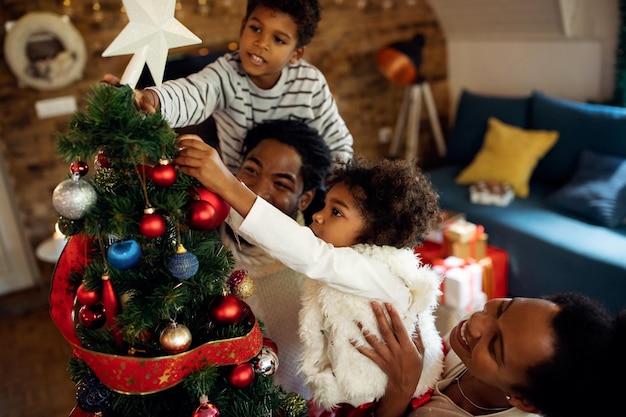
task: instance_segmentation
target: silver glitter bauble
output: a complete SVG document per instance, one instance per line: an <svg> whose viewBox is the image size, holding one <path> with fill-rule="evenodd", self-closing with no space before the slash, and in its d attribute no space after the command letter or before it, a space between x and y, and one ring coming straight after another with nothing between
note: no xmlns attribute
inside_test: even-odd
<svg viewBox="0 0 626 417"><path fill-rule="evenodd" d="M95 204L97 199L97 195L94 189L89 182L80 178L79 174L73 174L72 178L64 181L57 185L53 192L52 202L54 207L59 214L65 218L74 220L82 218Z"/></svg>

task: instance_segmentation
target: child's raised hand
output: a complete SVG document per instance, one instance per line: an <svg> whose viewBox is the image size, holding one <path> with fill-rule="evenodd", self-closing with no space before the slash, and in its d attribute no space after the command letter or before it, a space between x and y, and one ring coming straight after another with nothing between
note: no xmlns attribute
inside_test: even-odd
<svg viewBox="0 0 626 417"><path fill-rule="evenodd" d="M204 142L198 135L186 134L179 137L179 154L173 161L183 173L195 177L208 189L221 196L234 209L243 217L247 215L256 198L255 194L245 186L231 173L223 162L217 150Z"/></svg>
<svg viewBox="0 0 626 417"><path fill-rule="evenodd" d="M144 111L149 114L154 114L159 104L159 100L157 95L153 90L149 90L133 89L133 97L136 108L140 110ZM120 79L112 74L105 74L101 81L115 86L120 86Z"/></svg>
<svg viewBox="0 0 626 417"><path fill-rule="evenodd" d="M217 150L204 142L199 136L191 134L184 134L179 137L179 154L173 161L183 173L194 177L200 181L205 187L216 193L221 195L221 189L226 183L235 178L223 163Z"/></svg>

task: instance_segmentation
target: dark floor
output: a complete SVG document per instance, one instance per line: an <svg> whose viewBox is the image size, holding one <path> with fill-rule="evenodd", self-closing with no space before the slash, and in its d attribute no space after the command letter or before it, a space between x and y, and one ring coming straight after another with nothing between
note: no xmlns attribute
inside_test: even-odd
<svg viewBox="0 0 626 417"><path fill-rule="evenodd" d="M66 370L72 351L69 345L62 336L50 317L48 298L53 265L42 265L42 281L40 286L0 297L0 416L5 417L68 417L75 404L75 387Z"/></svg>

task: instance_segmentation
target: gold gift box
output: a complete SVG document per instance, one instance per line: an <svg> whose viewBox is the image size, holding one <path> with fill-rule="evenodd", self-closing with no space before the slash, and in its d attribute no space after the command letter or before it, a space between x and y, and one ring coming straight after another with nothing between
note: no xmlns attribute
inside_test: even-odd
<svg viewBox="0 0 626 417"><path fill-rule="evenodd" d="M453 231L447 230L444 231L443 248L444 256L455 256L463 259L472 258L476 260L481 260L487 256L487 245L488 235L483 232L477 233L472 239L460 239L458 234Z"/></svg>

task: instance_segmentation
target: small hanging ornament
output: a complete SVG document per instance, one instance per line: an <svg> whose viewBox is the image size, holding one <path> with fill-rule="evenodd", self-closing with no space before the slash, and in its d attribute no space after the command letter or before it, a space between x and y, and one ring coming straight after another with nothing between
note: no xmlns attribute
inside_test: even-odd
<svg viewBox="0 0 626 417"><path fill-rule="evenodd" d="M222 325L231 325L239 323L245 310L244 305L239 298L231 294L227 294L225 295L219 295L214 297L209 304L209 317L215 324Z"/></svg>
<svg viewBox="0 0 626 417"><path fill-rule="evenodd" d="M96 170L99 170L103 168L111 168L112 166L111 162L110 161L103 150L99 150L96 156L94 161L94 165Z"/></svg>
<svg viewBox="0 0 626 417"><path fill-rule="evenodd" d="M277 369L279 365L279 361L277 351L270 346L265 345L265 338L264 343L259 353L251 362L256 373L268 376L274 374Z"/></svg>
<svg viewBox="0 0 626 417"><path fill-rule="evenodd" d="M179 279L184 280L191 278L192 276L196 274L199 268L199 260L195 255L187 251L182 244L178 244L176 253L171 256L168 263L168 269L173 276Z"/></svg>
<svg viewBox="0 0 626 417"><path fill-rule="evenodd" d="M161 235L165 232L166 228L166 223L162 215L155 213L155 209L152 207L148 207L144 209L144 215L141 220L140 225L140 232L145 236L149 238L155 238Z"/></svg>
<svg viewBox="0 0 626 417"><path fill-rule="evenodd" d="M89 170L89 166L86 162L79 159L78 159L70 164L70 172L73 174L79 174L81 177L86 175L87 174Z"/></svg>
<svg viewBox="0 0 626 417"><path fill-rule="evenodd" d="M215 208L209 203L203 200L196 200L189 204L187 212L187 222L192 229L204 231L213 230L218 224L216 221L216 215Z"/></svg>
<svg viewBox="0 0 626 417"><path fill-rule="evenodd" d="M113 392L108 388L94 375L89 375L79 381L77 388L76 398L78 407L85 411L93 413L102 413L108 409L111 405L113 394Z"/></svg>
<svg viewBox="0 0 626 417"><path fill-rule="evenodd" d="M115 242L107 249L107 258L110 264L116 268L122 270L129 269L135 266L139 263L142 254L140 245L134 239L126 239L126 240Z"/></svg>
<svg viewBox="0 0 626 417"><path fill-rule="evenodd" d="M160 187L168 187L174 184L177 178L176 169L174 165L167 159L159 159L159 165L153 168L152 173L152 180L154 184Z"/></svg>
<svg viewBox="0 0 626 417"><path fill-rule="evenodd" d="M283 412L285 417L297 417L301 415L306 410L307 406L307 401L298 393L293 392L287 394L281 405L281 408Z"/></svg>
<svg viewBox="0 0 626 417"><path fill-rule="evenodd" d="M57 223L59 227L59 231L66 236L72 236L77 234L81 232L85 223L80 219L74 220L66 218L60 215Z"/></svg>
<svg viewBox="0 0 626 417"><path fill-rule="evenodd" d="M106 321L109 327L111 328L115 327L115 319L117 315L120 311L120 302L118 297L112 285L109 274L106 273L101 276L102 282L102 302L104 306L104 312L106 317Z"/></svg>
<svg viewBox="0 0 626 417"><path fill-rule="evenodd" d="M88 212L93 208L97 200L97 196L96 192L90 183L80 178L80 174L74 173L71 179L65 180L56 186L53 192L52 200L55 210L63 217L74 220L82 218Z"/></svg>
<svg viewBox="0 0 626 417"><path fill-rule="evenodd" d="M174 322L171 322L160 334L159 342L163 350L171 354L177 354L185 351L190 347L192 340L192 335L189 329L185 325Z"/></svg>
<svg viewBox="0 0 626 417"><path fill-rule="evenodd" d="M219 417L220 413L219 409L213 404L208 401L208 397L205 395L200 396L200 405L193 411L192 417Z"/></svg>
<svg viewBox="0 0 626 417"><path fill-rule="evenodd" d="M101 302L97 304L89 305L84 305L79 309L78 318L80 324L85 328L89 330L95 330L101 328L106 322L106 317L104 313L104 306Z"/></svg>
<svg viewBox="0 0 626 417"><path fill-rule="evenodd" d="M222 198L218 195L207 189L203 187L195 187L194 189L197 195L197 199L199 199L207 202L212 205L215 211L214 228L217 227L223 223L227 217L230 211L230 205Z"/></svg>
<svg viewBox="0 0 626 417"><path fill-rule="evenodd" d="M229 373L227 378L229 383L234 387L239 389L246 388L253 382L255 376L255 372L252 365L249 363L242 363L232 368Z"/></svg>
<svg viewBox="0 0 626 417"><path fill-rule="evenodd" d="M77 300L80 304L85 305L94 305L100 301L100 295L96 290L87 289L84 282L79 285L76 294Z"/></svg>
<svg viewBox="0 0 626 417"><path fill-rule="evenodd" d="M248 298L254 294L256 287L255 283L252 277L249 275L247 270L243 269L239 269L232 272L227 282L229 286L230 292L234 295L242 299Z"/></svg>

